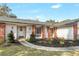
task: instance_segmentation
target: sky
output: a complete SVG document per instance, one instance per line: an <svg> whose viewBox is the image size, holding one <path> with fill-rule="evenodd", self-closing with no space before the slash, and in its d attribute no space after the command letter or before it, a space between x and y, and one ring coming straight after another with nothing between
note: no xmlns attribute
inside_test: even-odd
<svg viewBox="0 0 79 59"><path fill-rule="evenodd" d="M72 19L79 18L79 4L77 3L7 3L8 6L10 6L8 7L12 9L12 13L14 13L18 18L27 19L33 19L34 20L39 19L41 21L45 21L51 19L57 21L61 21L67 19Z"/></svg>

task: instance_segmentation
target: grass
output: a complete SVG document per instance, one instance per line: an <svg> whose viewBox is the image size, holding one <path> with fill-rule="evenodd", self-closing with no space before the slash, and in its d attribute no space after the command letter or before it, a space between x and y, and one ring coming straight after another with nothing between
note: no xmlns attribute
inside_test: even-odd
<svg viewBox="0 0 79 59"><path fill-rule="evenodd" d="M11 44L10 46L6 46L6 47L2 45L0 45L0 56L65 56L63 55L67 56L65 55L74 56L79 56L79 51L47 51L35 49L23 46L24 45L16 44Z"/></svg>

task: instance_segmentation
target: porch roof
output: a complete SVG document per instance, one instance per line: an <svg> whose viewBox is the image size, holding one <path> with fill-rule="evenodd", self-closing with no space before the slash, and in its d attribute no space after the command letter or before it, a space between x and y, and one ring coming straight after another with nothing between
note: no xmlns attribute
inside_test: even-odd
<svg viewBox="0 0 79 59"><path fill-rule="evenodd" d="M64 21L62 21L54 24L50 26L51 28L56 27L68 26L72 26L75 22L79 22L79 19L74 19L72 20L62 22Z"/></svg>
<svg viewBox="0 0 79 59"><path fill-rule="evenodd" d="M8 22L17 23L30 24L34 24L41 25L50 26L50 28L57 27L66 26L70 26L74 23L79 21L79 19L75 19L63 22L57 22L53 23L45 22L41 22L36 20L26 19L21 19L8 17L4 16L0 16L0 22L4 23Z"/></svg>
<svg viewBox="0 0 79 59"><path fill-rule="evenodd" d="M12 18L4 16L0 16L0 22L4 22L2 23L8 22L19 23L30 24L34 24L45 25L45 22L35 21L37 20L26 19L22 19Z"/></svg>

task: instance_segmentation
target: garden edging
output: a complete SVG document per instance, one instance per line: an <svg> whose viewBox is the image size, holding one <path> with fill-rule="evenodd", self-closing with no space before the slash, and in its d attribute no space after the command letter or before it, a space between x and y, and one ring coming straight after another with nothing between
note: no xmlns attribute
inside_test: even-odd
<svg viewBox="0 0 79 59"><path fill-rule="evenodd" d="M43 50L50 51L70 51L79 50L79 46L66 47L48 47L35 45L26 41L21 39L22 40L18 40L22 45L32 48Z"/></svg>

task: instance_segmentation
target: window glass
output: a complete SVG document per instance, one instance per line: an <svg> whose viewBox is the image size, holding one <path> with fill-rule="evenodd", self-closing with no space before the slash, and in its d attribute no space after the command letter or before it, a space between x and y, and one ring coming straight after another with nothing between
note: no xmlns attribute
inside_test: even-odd
<svg viewBox="0 0 79 59"><path fill-rule="evenodd" d="M29 27L29 30L31 30L31 27Z"/></svg>
<svg viewBox="0 0 79 59"><path fill-rule="evenodd" d="M36 34L41 34L41 27L37 27L36 30Z"/></svg>
<svg viewBox="0 0 79 59"><path fill-rule="evenodd" d="M22 31L22 27L20 27L20 31Z"/></svg>
<svg viewBox="0 0 79 59"><path fill-rule="evenodd" d="M12 28L13 30L13 25Z"/></svg>

